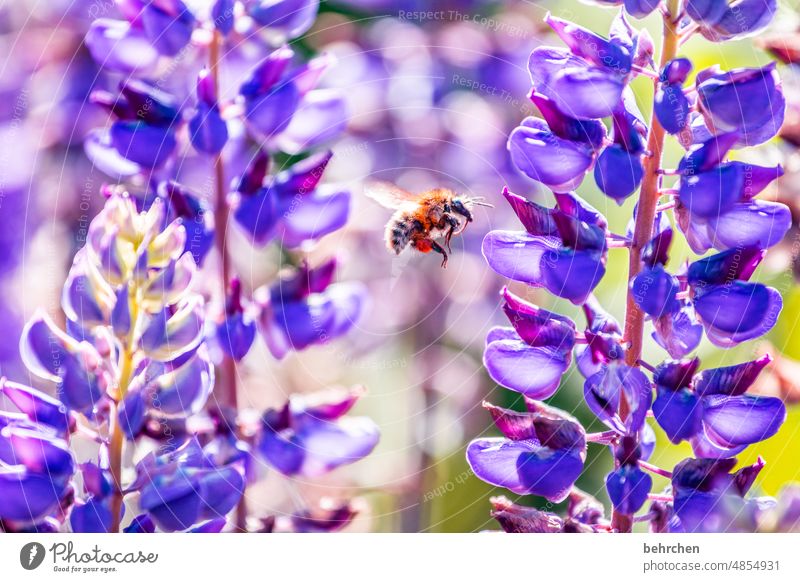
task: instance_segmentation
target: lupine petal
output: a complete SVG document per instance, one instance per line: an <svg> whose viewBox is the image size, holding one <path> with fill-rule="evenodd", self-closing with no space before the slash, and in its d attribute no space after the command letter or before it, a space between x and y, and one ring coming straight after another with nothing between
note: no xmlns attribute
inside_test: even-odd
<svg viewBox="0 0 800 582"><path fill-rule="evenodd" d="M474 473L481 479L493 485L504 487L518 494L531 494L543 496L554 502L564 499L584 467L579 452L571 450L554 451L537 444L533 441L512 441L500 438L488 438L471 441L467 449L467 459Z"/></svg>
<svg viewBox="0 0 800 582"><path fill-rule="evenodd" d="M60 500L66 491L66 481L59 479L55 479L50 475L42 475L25 471L20 465L16 467L0 467L0 518L14 521L27 522L37 522L57 508Z"/></svg>
<svg viewBox="0 0 800 582"><path fill-rule="evenodd" d="M543 260L545 255L558 248L558 240L552 237L533 236L523 232L494 230L489 232L483 240L482 249L483 254L491 268L501 275L517 281L539 286L543 285Z"/></svg>
<svg viewBox="0 0 800 582"><path fill-rule="evenodd" d="M135 175L142 171L142 166L122 156L113 146L109 132L97 129L89 132L84 142L84 151L93 165L109 176L121 179Z"/></svg>
<svg viewBox="0 0 800 582"><path fill-rule="evenodd" d="M606 486L609 496L616 511L628 515L633 515L643 506L652 487L652 478L635 466L623 466L608 474L606 478Z"/></svg>
<svg viewBox="0 0 800 582"><path fill-rule="evenodd" d="M153 382L150 388L155 389L152 406L156 412L167 415L176 415L183 416L193 414L202 409L213 387L214 381L214 368L202 354L196 353L190 360L173 370L160 375Z"/></svg>
<svg viewBox="0 0 800 582"><path fill-rule="evenodd" d="M760 337L770 330L776 323L782 307L782 299L778 291L759 283L747 283L734 280L729 286L716 286L705 292L694 300L695 309L710 341L720 347L729 347L738 343Z"/></svg>
<svg viewBox="0 0 800 582"><path fill-rule="evenodd" d="M286 128L280 133L275 142L281 150L290 154L296 154L314 149L338 137L346 128L349 115L344 95L337 90L326 89L312 91L306 94L300 102L294 115Z"/></svg>
<svg viewBox="0 0 800 582"><path fill-rule="evenodd" d="M297 38L310 29L316 18L319 7L319 0L284 0L276 2L272 0L258 0L248 6L248 14L260 25L273 30L279 31L289 39Z"/></svg>
<svg viewBox="0 0 800 582"><path fill-rule="evenodd" d="M625 0L624 3L625 8L628 13L637 18L642 18L653 12L658 6L661 0Z"/></svg>
<svg viewBox="0 0 800 582"><path fill-rule="evenodd" d="M604 368L586 380L584 384L584 395L587 405L597 418L613 429L621 433L630 431L637 432L641 429L646 413L650 406L651 396L651 386L649 380L638 368L634 368L621 364L615 363ZM630 408L630 413L624 424L619 416L620 397L624 393Z"/></svg>
<svg viewBox="0 0 800 582"><path fill-rule="evenodd" d="M532 347L520 340L501 340L489 343L484 354L484 364L491 378L503 386L537 400L546 399L553 395L559 386L561 377L569 366L570 354L550 347Z"/></svg>
<svg viewBox="0 0 800 582"><path fill-rule="evenodd" d="M161 528L166 531L174 531L187 529L197 521L201 507L201 500L196 490L196 486L184 471L180 471L169 477L156 477L142 489L139 502L140 506L153 520Z"/></svg>
<svg viewBox="0 0 800 582"><path fill-rule="evenodd" d="M216 328L216 338L219 345L225 353L236 361L240 361L248 352L255 338L256 330L255 322L247 318L241 313L235 313L227 316L223 322Z"/></svg>
<svg viewBox="0 0 800 582"><path fill-rule="evenodd" d="M696 22L707 24L714 24L720 20L727 10L727 2L716 0L686 0L686 6L687 14Z"/></svg>
<svg viewBox="0 0 800 582"><path fill-rule="evenodd" d="M681 178L679 189L680 202L693 214L706 219L717 217L729 211L739 199L744 189L744 176L741 166L726 164L717 168L692 175L686 175Z"/></svg>
<svg viewBox="0 0 800 582"><path fill-rule="evenodd" d="M667 434L670 440L674 443L689 439L702 430L701 424L703 412L700 400L691 390L684 388L675 391L659 387L657 392L657 396L653 404L653 413L658 423Z"/></svg>
<svg viewBox="0 0 800 582"><path fill-rule="evenodd" d="M372 420L366 417L342 417L335 422L321 421L305 416L297 430L297 440L304 453L304 459L301 471L304 476L312 477L324 474L338 467L358 461L369 454L376 446L380 436L378 428Z"/></svg>
<svg viewBox="0 0 800 582"><path fill-rule="evenodd" d="M767 26L773 18L777 10L777 0L742 0L738 3L726 5L723 1L716 4L721 4L727 8L718 20L714 21L713 26L702 29L704 36L714 41L740 39L754 34Z"/></svg>
<svg viewBox="0 0 800 582"><path fill-rule="evenodd" d="M159 55L142 30L131 26L128 22L103 18L98 18L91 23L85 37L85 44L93 58L102 68L123 73L147 73L156 65Z"/></svg>
<svg viewBox="0 0 800 582"><path fill-rule="evenodd" d="M557 192L566 192L572 190L581 183L586 172L590 168L593 158L591 149L583 144L562 139L551 132L543 120L528 117L520 126L513 130L509 137L507 146L514 166L529 178L543 183Z"/></svg>
<svg viewBox="0 0 800 582"><path fill-rule="evenodd" d="M775 62L760 69L738 69L727 72L713 72L698 79L698 94L703 113L710 121L710 125L717 131L739 131L741 135L740 142L750 146L759 144L775 135L783 123L785 103L778 75L775 69Z"/></svg>
<svg viewBox="0 0 800 582"><path fill-rule="evenodd" d="M739 454L746 449L748 445L740 445L736 447L723 447L716 443L711 441L707 436L704 431L700 431L693 437L690 440L695 457L707 459L718 459L731 458Z"/></svg>
<svg viewBox="0 0 800 582"><path fill-rule="evenodd" d="M348 190L340 190L333 186L322 186L303 196L296 196L289 200L282 200L279 209L282 214L282 221L283 229L280 239L282 244L289 247L295 247L309 240L316 240L341 228L346 224L349 215L351 196Z"/></svg>
<svg viewBox="0 0 800 582"><path fill-rule="evenodd" d="M208 518L223 516L233 509L240 500L245 488L244 478L240 469L233 466L228 466L201 471L194 479L200 484L198 493L204 506L201 511L203 517Z"/></svg>
<svg viewBox="0 0 800 582"><path fill-rule="evenodd" d="M631 294L637 305L647 314L657 319L670 313L676 313L681 307L676 297L679 287L677 279L672 275L665 271L663 267L658 266L653 268L646 268L637 275L631 284Z"/></svg>
<svg viewBox="0 0 800 582"><path fill-rule="evenodd" d="M120 404L117 412L120 425L126 437L130 440L134 440L139 434L144 424L147 407L142 394L140 390L134 390L127 393Z"/></svg>
<svg viewBox="0 0 800 582"><path fill-rule="evenodd" d="M284 83L271 91L246 99L246 122L264 138L269 139L274 137L287 128L300 102L300 95L294 83Z"/></svg>
<svg viewBox="0 0 800 582"><path fill-rule="evenodd" d="M142 9L139 15L144 31L161 54L175 57L190 42L195 22L194 16L181 0L171 0L169 9L165 9L155 3L148 3Z"/></svg>
<svg viewBox="0 0 800 582"><path fill-rule="evenodd" d="M714 249L721 250L737 248L744 246L755 246L766 249L780 243L784 238L792 223L791 212L787 206L777 202L757 200L753 200L749 202L736 204L727 212L709 221L709 227L713 232L712 240Z"/></svg>
<svg viewBox="0 0 800 582"><path fill-rule="evenodd" d="M707 436L715 443L727 447L752 444L766 439L776 434L786 418L786 408L779 398L743 395L730 397L722 395L716 395L703 398L704 413L703 418Z"/></svg>
<svg viewBox="0 0 800 582"><path fill-rule="evenodd" d="M198 108L196 112L189 122L190 139L194 148L199 151L208 154L218 154L223 148L228 139L228 130L226 122L222 119L218 107L214 106L209 106L204 103L199 103Z"/></svg>
<svg viewBox="0 0 800 582"><path fill-rule="evenodd" d="M656 94L654 102L654 112L662 126L669 134L677 134L683 131L688 125L690 117L690 103L679 84L663 83L659 88Z"/></svg>
<svg viewBox="0 0 800 582"><path fill-rule="evenodd" d="M689 304L684 304L679 311L672 313L666 313L661 317L653 320L654 328L653 337L657 343L669 353L672 358L679 359L684 357L696 349L702 339L703 327L695 318L693 309Z"/></svg>
<svg viewBox="0 0 800 582"><path fill-rule="evenodd" d="M761 372L773 359L767 354L752 361L725 367L704 370L696 375L693 384L694 390L702 396L711 395L721 395L736 396L744 394L749 387L755 382Z"/></svg>
<svg viewBox="0 0 800 582"><path fill-rule="evenodd" d="M110 142L119 154L129 161L146 168L157 168L163 165L175 150L177 144L173 128L149 125L140 121L115 121L109 131Z"/></svg>
<svg viewBox="0 0 800 582"><path fill-rule="evenodd" d="M91 499L85 503L73 507L69 519L72 532L77 533L106 533L110 531L112 524L112 516L110 511L102 501Z"/></svg>
<svg viewBox="0 0 800 582"><path fill-rule="evenodd" d="M639 188L643 175L643 167L639 153L633 153L626 151L618 145L610 145L604 149L598 158L594 170L594 178L600 190L620 204Z"/></svg>
<svg viewBox="0 0 800 582"><path fill-rule="evenodd" d="M0 378L0 394L2 394L33 422L45 424L54 428L61 433L66 433L71 423L67 408L63 403L35 389Z"/></svg>

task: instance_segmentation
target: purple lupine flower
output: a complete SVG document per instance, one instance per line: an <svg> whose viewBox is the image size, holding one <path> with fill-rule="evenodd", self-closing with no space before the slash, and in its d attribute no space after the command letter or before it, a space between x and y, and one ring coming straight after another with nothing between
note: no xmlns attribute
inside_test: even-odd
<svg viewBox="0 0 800 582"><path fill-rule="evenodd" d="M69 520L71 530L76 533L106 533L110 531L113 519L111 510L109 505L110 495L113 490L113 483L108 468L101 463L82 463L80 468L83 479L83 492L86 498L75 503L70 511Z"/></svg>
<svg viewBox="0 0 800 582"><path fill-rule="evenodd" d="M516 296L504 287L501 293L503 300L503 309L513 327L495 327L487 334L484 364L491 378L503 386L521 393L530 398L540 400L551 397L558 388L562 376L569 366L575 334L575 325L569 318L547 311ZM537 374L531 374L529 370L537 370Z"/></svg>
<svg viewBox="0 0 800 582"><path fill-rule="evenodd" d="M638 111L631 111L628 107L636 107L632 98L622 100L613 114L613 143L604 148L597 160L594 170L594 178L600 190L619 204L638 189L643 176L643 167L641 159L645 146L646 129L638 114Z"/></svg>
<svg viewBox="0 0 800 582"><path fill-rule="evenodd" d="M264 414L256 449L269 465L285 475L319 476L340 467L357 461L368 455L379 442L379 429L370 418L345 416L364 391L358 388L347 391L331 391L314 395L292 395L282 409L268 409Z"/></svg>
<svg viewBox="0 0 800 582"><path fill-rule="evenodd" d="M192 438L175 451L158 456L152 453L136 464L137 478L128 490L140 491L140 506L158 527L165 531L186 530L196 524L223 516L236 506L243 493L245 485L242 468L236 464L216 466L204 452L196 438Z"/></svg>
<svg viewBox="0 0 800 582"><path fill-rule="evenodd" d="M20 341L20 353L23 361L32 374L55 383L59 399L70 409L89 414L100 402L106 387L110 384L110 374L103 364L102 358L93 345L85 341L77 341L56 327L55 323L44 312L38 311L25 326Z"/></svg>
<svg viewBox="0 0 800 582"><path fill-rule="evenodd" d="M532 52L528 66L534 88L551 99L564 114L579 119L595 119L611 115L620 101L630 73L634 55L634 41L630 35L614 34L607 39L573 23L548 15L545 20L568 46L569 50L552 47L538 47ZM630 33L630 29L620 16L623 30Z"/></svg>
<svg viewBox="0 0 800 582"><path fill-rule="evenodd" d="M90 100L109 111L116 119L107 130L94 130L87 137L84 143L85 152L91 161L104 172L113 176L128 176L163 166L173 153L177 145L175 133L181 122L177 101L171 95L152 85L132 78L121 83L119 96L105 91L94 91Z"/></svg>
<svg viewBox="0 0 800 582"><path fill-rule="evenodd" d="M593 163L595 153L602 145L606 132L605 128L599 120L578 120L562 113L554 104L552 100L539 93L533 92L530 97L542 114L544 119L528 117L510 134L507 145L513 165L529 178L541 182L557 192L567 192L577 187Z"/></svg>
<svg viewBox="0 0 800 582"><path fill-rule="evenodd" d="M199 412L205 404L214 386L214 369L205 349L202 348L192 353L189 357L165 363L154 361L143 372L141 376L134 379L134 386L138 389L140 385L141 396L151 415L173 417L185 417Z"/></svg>
<svg viewBox="0 0 800 582"><path fill-rule="evenodd" d="M190 253L198 267L202 266L204 260L214 243L214 222L213 211L197 196L188 192L183 186L172 180L158 184L158 195L169 202L166 221L170 222L178 218L182 220L182 225L186 232L184 251Z"/></svg>
<svg viewBox="0 0 800 582"><path fill-rule="evenodd" d="M233 278L226 299L224 320L216 327L216 341L221 350L228 356L236 361L240 361L247 354L255 339L256 331L256 324L252 315L246 311L242 303L242 296L241 283L238 278Z"/></svg>
<svg viewBox="0 0 800 582"><path fill-rule="evenodd" d="M288 69L295 53L287 47L282 47L270 54L253 69L249 77L239 88L245 104L245 120L255 137L269 148L285 148L291 154L310 150L338 136L345 128L348 115L343 96L338 90L315 89L323 72L334 62L330 56L322 55L297 68Z"/></svg>
<svg viewBox="0 0 800 582"><path fill-rule="evenodd" d="M660 317L653 319L654 330L652 336L656 343L666 350L673 359L681 359L696 349L702 339L703 331L703 325L698 321L690 301L684 299L679 301L678 310L673 312L667 311Z"/></svg>
<svg viewBox="0 0 800 582"><path fill-rule="evenodd" d="M586 343L576 346L576 364L580 373L587 379L604 369L610 362L621 359L624 355L621 344L622 338L622 330L615 318L605 311L594 296L590 296L582 307L587 323L587 328L585 333Z"/></svg>
<svg viewBox="0 0 800 582"><path fill-rule="evenodd" d="M621 439L614 452L618 465L616 469L606 476L606 488L614 508L622 514L631 515L635 514L646 502L652 486L652 478L638 467L638 462L643 455L635 438L627 436Z"/></svg>
<svg viewBox="0 0 800 582"><path fill-rule="evenodd" d="M624 0L624 6L627 13L637 18L642 18L650 14L658 7L660 0Z"/></svg>
<svg viewBox="0 0 800 582"><path fill-rule="evenodd" d="M355 324L363 312L367 296L366 288L358 282L333 283L336 269L336 259L331 259L313 269L304 264L293 274L280 280L270 288L262 288L255 293L255 298L261 308L259 329L270 351L276 358L281 359L291 350L302 350L313 345L323 345L347 333Z"/></svg>
<svg viewBox="0 0 800 582"><path fill-rule="evenodd" d="M744 0L733 2L725 0L687 0L686 5L687 14L700 25L700 31L707 39L716 42L745 38L758 32L768 25L777 11L777 0Z"/></svg>
<svg viewBox="0 0 800 582"><path fill-rule="evenodd" d="M181 0L124 0L116 3L125 20L102 18L93 21L86 35L85 42L91 55L99 65L112 71L128 74L147 74L155 67L159 55L175 57L189 44L196 22L195 16Z"/></svg>
<svg viewBox="0 0 800 582"><path fill-rule="evenodd" d="M656 234L642 251L642 256L643 267L631 283L630 288L633 299L643 312L655 319L661 318L677 312L681 307L676 296L680 286L677 278L665 270L665 266L668 259L668 252L672 239L673 230L668 227Z"/></svg>
<svg viewBox="0 0 800 582"><path fill-rule="evenodd" d="M654 113L665 130L671 134L679 134L687 127L690 121L690 114L691 104L682 87L692 69L692 63L687 58L676 58L667 63L660 72L659 82L654 99Z"/></svg>
<svg viewBox="0 0 800 582"><path fill-rule="evenodd" d="M307 241L318 239L344 226L350 211L350 192L333 185L318 185L332 154L328 151L307 158L263 182L265 174L265 163L260 155L256 156L240 182L235 197L233 214L234 218L254 244L262 246L276 238L283 246L296 247Z"/></svg>
<svg viewBox="0 0 800 582"><path fill-rule="evenodd" d="M247 13L260 25L272 31L280 33L289 39L293 39L301 36L310 29L316 18L319 7L319 0L253 0L247 3Z"/></svg>
<svg viewBox="0 0 800 582"><path fill-rule="evenodd" d="M776 63L772 62L762 68L744 68L723 72L717 67L698 72L696 83L698 98L698 105L710 130L714 132L739 132L738 145L747 146L757 145L766 141L777 134L783 122L785 109L785 101L779 76L776 70Z"/></svg>
<svg viewBox="0 0 800 582"><path fill-rule="evenodd" d="M731 249L696 261L688 267L687 281L692 297L692 303L698 319L702 323L709 341L721 347L727 347L762 336L774 326L782 308L782 298L777 290L760 283L747 282L765 255L765 250L754 247Z"/></svg>
<svg viewBox="0 0 800 582"><path fill-rule="evenodd" d="M578 304L583 303L604 275L606 250L605 229L605 219L595 210L573 194L561 194L556 196L558 207L548 209L510 192L506 188L503 193L525 228L526 232L494 230L487 234L482 245L482 252L489 265L499 274L532 286L544 287L552 293Z"/></svg>
<svg viewBox="0 0 800 582"><path fill-rule="evenodd" d="M756 499L745 500L744 496L749 490L755 478L765 464L760 458L753 466L746 466L731 475L730 471L736 466L736 459L697 459L689 458L675 466L671 482L674 497L673 506L673 515L669 522L669 531L674 532L697 533L734 531L743 532L755 532L755 520L759 507Z"/></svg>
<svg viewBox="0 0 800 582"><path fill-rule="evenodd" d="M482 438L474 440L467 447L467 460L473 472L482 480L493 485L506 488L515 493L539 495L555 502L565 499L582 470L586 453L585 431L578 421L564 412L533 400L526 399L529 412L519 412L503 409L484 402L484 407L490 411L497 427L505 437L497 438Z"/></svg>
<svg viewBox="0 0 800 582"><path fill-rule="evenodd" d="M99 18L92 22L85 36L85 44L94 60L102 67L111 71L134 74L148 74L154 70L159 58L159 52L152 44L143 29L125 21L105 18Z"/></svg>
<svg viewBox="0 0 800 582"><path fill-rule="evenodd" d="M212 77L207 69L203 69L198 75L197 86L197 94L198 102L196 111L189 121L190 140L195 149L206 154L217 154L221 151L228 139L228 130L226 122L221 117L216 91Z"/></svg>
<svg viewBox="0 0 800 582"><path fill-rule="evenodd" d="M271 137L283 130L287 126L299 103L300 93L295 83L283 79L295 53L287 47L282 47L270 54L256 66L239 90L245 101L246 120L257 133L267 137Z"/></svg>
<svg viewBox="0 0 800 582"><path fill-rule="evenodd" d="M65 435L73 429L76 421L69 415L69 411L64 403L35 389L8 380L0 376L0 393L22 413L32 421L52 428L60 435Z"/></svg>
<svg viewBox="0 0 800 582"><path fill-rule="evenodd" d="M628 366L620 360L612 360L597 372L585 380L584 387L584 397L589 408L603 423L621 434L637 434L643 427L645 418L652 400L652 387L648 378L637 368ZM630 413L624 421L619 416L620 400L624 396L630 408Z"/></svg>
<svg viewBox="0 0 800 582"><path fill-rule="evenodd" d="M87 339L79 343L65 334L62 340L68 348L77 345L93 356L93 374L101 379L92 400L85 397L86 386L80 386L86 408L77 408L71 393L64 403L86 413L107 389L117 390L111 379L120 364L116 361L114 368L100 357L99 351L116 355L121 350L118 345L112 348L108 342L123 342L136 352L136 365L130 373L125 394L121 397L117 413L123 431L129 439L138 438L151 418L184 418L201 410L213 386L213 368L204 347L202 297L191 293L190 288L197 267L181 219L171 220L164 197L157 196L147 209L140 212L139 202L129 195L110 192L106 206L90 224L86 247L77 256L66 285L63 297L64 310L72 327L80 329ZM177 184L167 183L160 190L180 213L185 213L197 208ZM34 319L29 325L31 332L22 339L32 347L44 339L60 338L60 333ZM145 307L144 313L132 307L134 302ZM43 335L45 329L51 329L50 335ZM94 273L90 279L83 273Z"/></svg>
<svg viewBox="0 0 800 582"><path fill-rule="evenodd" d="M215 0L211 10L211 16L215 29L219 31L223 36L227 36L233 29L235 22L235 16L234 12L235 6L235 0Z"/></svg>
<svg viewBox="0 0 800 582"><path fill-rule="evenodd" d="M1 379L2 393L18 406L21 414L0 411L0 521L34 527L59 509L71 493L70 481L75 469L75 462L63 434L53 429L62 425L58 415L63 414L66 409L64 405L31 388L13 384Z"/></svg>
<svg viewBox="0 0 800 582"><path fill-rule="evenodd" d="M770 247L781 241L791 225L791 215L788 207L780 203L755 199L771 182L783 175L783 170L780 165L770 168L737 161L724 162L724 158L740 135L735 132L713 136L690 149L679 165L680 179L676 204L676 221L694 252L702 253L714 247L719 250L747 246Z"/></svg>
<svg viewBox="0 0 800 582"><path fill-rule="evenodd" d="M785 420L786 412L783 402L779 398L746 395L746 391L753 383L762 369L772 360L768 355L751 362L697 372L700 363L698 359L667 362L659 366L654 374L657 391L657 397L653 404L655 418L672 442L677 443L686 440L691 443L697 457L723 458L738 454L748 445L764 440L774 435Z"/></svg>

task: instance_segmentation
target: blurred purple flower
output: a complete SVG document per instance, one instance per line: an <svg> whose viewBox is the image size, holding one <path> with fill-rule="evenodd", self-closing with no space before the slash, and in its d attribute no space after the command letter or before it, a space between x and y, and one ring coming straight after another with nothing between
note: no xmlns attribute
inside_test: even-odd
<svg viewBox="0 0 800 582"><path fill-rule="evenodd" d="M296 247L307 241L318 239L344 226L350 211L350 192L331 185L318 185L332 154L325 152L307 158L274 176L270 176L264 181L266 162L260 154L256 156L240 182L235 196L233 214L234 218L255 245L262 246L277 238L283 246Z"/></svg>
<svg viewBox="0 0 800 582"><path fill-rule="evenodd" d="M285 475L319 476L342 466L358 461L372 452L379 440L379 430L373 421L366 417L355 417L345 416L363 392L359 387L348 391L342 390L324 392L312 395L292 395L284 408L267 410L264 414L256 448L257 452L274 468Z"/></svg>
<svg viewBox="0 0 800 582"><path fill-rule="evenodd" d="M347 333L361 316L367 297L366 289L361 283L347 282L332 284L336 268L336 259L331 259L317 267L311 268L304 264L292 275L282 279L270 288L263 288L255 293L256 300L261 304L260 331L274 357L281 359L291 350L302 350L313 345L325 344Z"/></svg>

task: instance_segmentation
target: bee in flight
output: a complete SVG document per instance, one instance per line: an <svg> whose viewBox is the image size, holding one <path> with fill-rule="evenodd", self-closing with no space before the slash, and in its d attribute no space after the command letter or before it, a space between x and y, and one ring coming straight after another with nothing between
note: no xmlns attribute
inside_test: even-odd
<svg viewBox="0 0 800 582"><path fill-rule="evenodd" d="M409 244L419 252L426 253L433 251L443 255L442 268L446 267L452 237L461 233L473 219L472 210L474 206L492 206L478 198L459 195L449 189L439 188L432 189L419 194L413 194L395 185L385 182L369 182L365 187L366 195L395 212L387 223L385 233L387 248L397 254L403 251ZM446 249L435 240L443 237Z"/></svg>

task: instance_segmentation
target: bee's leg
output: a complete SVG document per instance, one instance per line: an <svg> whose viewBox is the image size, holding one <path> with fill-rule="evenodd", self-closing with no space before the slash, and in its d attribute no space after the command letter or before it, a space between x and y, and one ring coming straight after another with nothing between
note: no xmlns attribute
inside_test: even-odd
<svg viewBox="0 0 800 582"><path fill-rule="evenodd" d="M446 246L448 251L452 253L451 244L451 240L456 231L460 224L459 220L454 217L450 215L445 215L442 220L446 222L446 225L450 227L445 237Z"/></svg>
<svg viewBox="0 0 800 582"><path fill-rule="evenodd" d="M448 253L440 244L435 241L431 239L430 242L431 246L431 250L432 250L443 255L443 259L441 267L445 269L448 261Z"/></svg>

